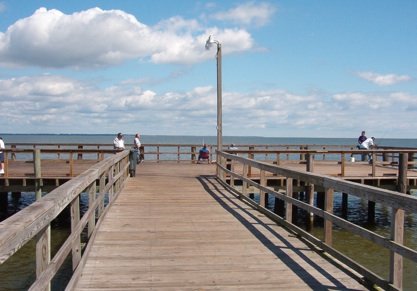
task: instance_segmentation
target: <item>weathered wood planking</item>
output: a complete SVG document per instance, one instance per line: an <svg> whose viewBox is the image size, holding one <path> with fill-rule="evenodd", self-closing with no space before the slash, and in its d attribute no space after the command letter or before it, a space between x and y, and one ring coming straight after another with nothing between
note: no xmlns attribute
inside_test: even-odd
<svg viewBox="0 0 417 291"><path fill-rule="evenodd" d="M75 290L269 290L287 289L292 290L334 289L341 290L366 290L363 286L317 254L292 235L249 206L225 189L214 177L215 169L213 165L179 164L154 164L145 162L139 166L136 177L130 179L101 224Z"/></svg>

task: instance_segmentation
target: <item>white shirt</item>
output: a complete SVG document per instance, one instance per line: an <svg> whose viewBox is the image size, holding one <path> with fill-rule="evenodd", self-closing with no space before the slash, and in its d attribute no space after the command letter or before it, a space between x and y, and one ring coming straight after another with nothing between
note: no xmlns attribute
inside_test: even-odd
<svg viewBox="0 0 417 291"><path fill-rule="evenodd" d="M117 149L125 149L124 142L124 140L123 139L119 139L116 137L113 142L114 144L114 148Z"/></svg>
<svg viewBox="0 0 417 291"><path fill-rule="evenodd" d="M3 140L1 138L0 141L0 153L4 152L1 150L4 149L5 149L5 145Z"/></svg>
<svg viewBox="0 0 417 291"><path fill-rule="evenodd" d="M135 136L134 143L135 148L140 148L141 144L140 140L137 136L136 138Z"/></svg>
<svg viewBox="0 0 417 291"><path fill-rule="evenodd" d="M367 139L360 144L360 147L363 149L370 149L371 146L374 146L374 142L372 138L369 138Z"/></svg>

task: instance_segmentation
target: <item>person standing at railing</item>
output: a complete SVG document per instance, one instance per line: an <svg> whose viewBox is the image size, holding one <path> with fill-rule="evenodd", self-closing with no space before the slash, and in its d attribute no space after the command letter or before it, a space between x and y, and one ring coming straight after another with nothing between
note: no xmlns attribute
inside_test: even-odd
<svg viewBox="0 0 417 291"><path fill-rule="evenodd" d="M360 146L360 149L364 149L368 150L377 147L377 145L375 143L375 138L373 137L371 137L362 142ZM369 158L369 163L372 163L372 154L368 154Z"/></svg>
<svg viewBox="0 0 417 291"><path fill-rule="evenodd" d="M367 141L367 138L365 134L365 131L362 131L361 134L358 139L358 148L366 139Z"/></svg>
<svg viewBox="0 0 417 291"><path fill-rule="evenodd" d="M367 138L365 134L365 131L362 131L360 136L358 138L358 143L357 148L360 149L361 149L361 145L366 139L367 141ZM364 161L365 161L365 159L366 155L364 154L361 155L361 160Z"/></svg>
<svg viewBox="0 0 417 291"><path fill-rule="evenodd" d="M123 136L123 134L119 132L115 138L113 142L114 146L115 151L116 150L120 150L120 151L125 149L124 141Z"/></svg>
<svg viewBox="0 0 417 291"><path fill-rule="evenodd" d="M144 155L142 151L141 150L140 134L138 132L135 136L134 141L134 148L136 152L137 150L137 164L140 164L144 159Z"/></svg>
<svg viewBox="0 0 417 291"><path fill-rule="evenodd" d="M3 175L5 173L4 168L4 152L3 150L5 149L5 145L3 140L1 136L0 139L0 175Z"/></svg>

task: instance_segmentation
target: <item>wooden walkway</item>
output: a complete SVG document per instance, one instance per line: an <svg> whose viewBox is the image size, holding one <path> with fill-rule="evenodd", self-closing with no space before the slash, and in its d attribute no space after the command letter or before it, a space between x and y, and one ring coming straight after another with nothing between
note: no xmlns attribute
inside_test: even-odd
<svg viewBox="0 0 417 291"><path fill-rule="evenodd" d="M367 290L363 286L310 249L295 237L246 204L224 188L214 176L214 165L181 164L171 163L158 164L146 162L138 167L136 177L130 179L101 224L90 251L81 277L74 290L279 290Z"/></svg>

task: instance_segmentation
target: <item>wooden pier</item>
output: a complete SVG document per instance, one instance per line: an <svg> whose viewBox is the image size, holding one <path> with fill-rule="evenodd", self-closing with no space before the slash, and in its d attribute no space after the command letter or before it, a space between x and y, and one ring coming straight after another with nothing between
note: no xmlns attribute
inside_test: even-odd
<svg viewBox="0 0 417 291"><path fill-rule="evenodd" d="M7 260L30 241L36 242L36 278L28 290L44 290L50 287L53 279L68 257L72 258L73 275L66 290L99 290L103 289L142 290L264 290L280 288L298 290L313 289L358 290L377 286L387 290L403 290L403 257L417 264L417 251L404 241L404 213L417 213L417 198L406 193L416 188L416 149L388 149L366 152L373 156L373 162L351 162L348 157L364 152L350 149L259 149L249 146L248 150L218 152L219 164L206 165L196 164L196 145L165 145L166 151L160 151L163 146L158 145L145 149L145 162L138 167L136 176L130 178L129 150L117 153L108 149L87 150L83 149L42 149L46 157L40 159L38 149L6 149L6 174L0 177L0 197L7 197L10 191L37 191L37 201L0 223L0 264L7 264ZM374 273L333 247L333 231L336 227L385 249L390 255L388 278ZM342 193L345 206L350 195L368 202L368 219L378 203L391 211L390 233L385 235L362 227L333 214L334 192ZM51 242L51 225L58 215L70 216L71 232L67 239L52 257ZM293 223L293 216L301 210L312 219L317 217L323 220L323 233L317 237ZM279 208L272 211L266 207L267 195L273 195ZM80 207L81 197L88 195L88 209L81 214ZM33 155L34 159L18 159L18 153ZM258 200L251 199L255 192Z"/></svg>
<svg viewBox="0 0 417 291"><path fill-rule="evenodd" d="M291 233L279 226L244 202L231 192L214 176L215 170L214 165L179 164L173 163L158 164L145 163L138 168L137 176L129 180L106 216L95 237L79 279L73 290L244 290L366 290L362 285L349 274L338 268L310 248Z"/></svg>

